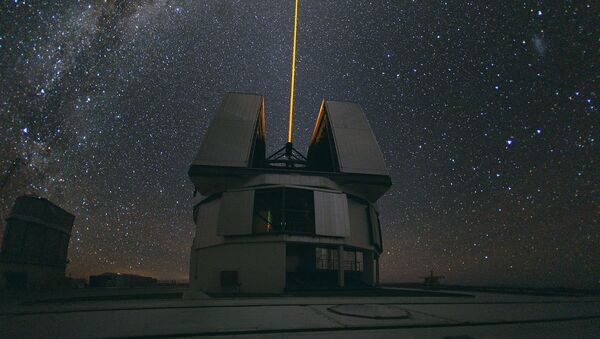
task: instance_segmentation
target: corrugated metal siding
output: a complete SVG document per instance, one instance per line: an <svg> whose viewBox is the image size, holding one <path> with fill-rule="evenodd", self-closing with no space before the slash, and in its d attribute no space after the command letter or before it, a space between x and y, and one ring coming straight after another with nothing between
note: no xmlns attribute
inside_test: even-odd
<svg viewBox="0 0 600 339"><path fill-rule="evenodd" d="M348 203L346 194L340 193L335 193L320 191L314 191L315 219L315 231L316 235L343 237L348 237L350 234L350 229Z"/></svg>
<svg viewBox="0 0 600 339"><path fill-rule="evenodd" d="M237 167L248 167L252 152L253 142L257 127L257 121L262 124L260 112L261 112L262 99L261 95L234 93L228 93L223 100L210 125L205 135L199 151L192 165L228 166Z"/></svg>
<svg viewBox="0 0 600 339"><path fill-rule="evenodd" d="M252 233L253 207L254 205L254 190L246 191L224 192L221 199L221 203L219 211L219 221L217 230L217 234L226 236L231 235L246 235Z"/></svg>
<svg viewBox="0 0 600 339"><path fill-rule="evenodd" d="M385 165L384 158L364 113L359 104L348 102L327 101L326 104L326 110L333 132L340 170L340 172L385 175L389 175Z"/></svg>

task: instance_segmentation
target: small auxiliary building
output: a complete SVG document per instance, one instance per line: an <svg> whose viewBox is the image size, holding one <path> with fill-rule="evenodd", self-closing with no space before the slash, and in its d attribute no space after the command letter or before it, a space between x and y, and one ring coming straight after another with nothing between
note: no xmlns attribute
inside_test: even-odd
<svg viewBox="0 0 600 339"><path fill-rule="evenodd" d="M207 131L198 153L189 170L189 175L196 188L205 198L194 207L194 220L197 226L191 253L190 284L192 290L214 293L280 293L284 290L375 285L378 281L378 260L382 250L381 232L376 203L392 184L380 150L364 113L358 104L349 102L326 101L322 103L306 158L289 144L271 157L266 157L264 99L261 95L230 93L225 96Z"/></svg>
<svg viewBox="0 0 600 339"><path fill-rule="evenodd" d="M50 288L64 285L68 246L75 217L68 212L46 199L32 196L20 196L16 201L6 221L6 225L2 247L0 251L0 288L14 288L18 289L33 288Z"/></svg>

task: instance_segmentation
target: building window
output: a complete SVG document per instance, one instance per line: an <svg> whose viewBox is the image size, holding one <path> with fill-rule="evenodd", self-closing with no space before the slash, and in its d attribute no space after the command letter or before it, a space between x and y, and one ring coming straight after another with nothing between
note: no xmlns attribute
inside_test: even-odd
<svg viewBox="0 0 600 339"><path fill-rule="evenodd" d="M337 249L331 248L325 248L317 247L315 250L315 256L316 260L315 265L316 269L321 270L338 270L338 254ZM351 250L344 250L343 263L344 271L348 271L363 272L363 254L361 251Z"/></svg>
<svg viewBox="0 0 600 339"><path fill-rule="evenodd" d="M327 248L323 248L317 247L315 250L315 256L316 260L315 265L316 269L321 270L338 270L338 254L336 249Z"/></svg>
<svg viewBox="0 0 600 339"><path fill-rule="evenodd" d="M261 189L255 191L253 219L253 233L285 233L314 234L314 199L313 192L309 190L290 188L277 188L273 189Z"/></svg>
<svg viewBox="0 0 600 339"><path fill-rule="evenodd" d="M359 251L356 251L352 250L350 251L344 251L344 259L345 257L344 266L344 270L347 271L351 271L362 272L363 270L363 253Z"/></svg>

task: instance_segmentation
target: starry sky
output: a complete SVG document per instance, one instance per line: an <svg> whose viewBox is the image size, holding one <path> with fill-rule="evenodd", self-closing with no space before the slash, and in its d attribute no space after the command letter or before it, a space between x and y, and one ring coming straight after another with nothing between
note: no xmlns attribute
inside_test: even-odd
<svg viewBox="0 0 600 339"><path fill-rule="evenodd" d="M445 283L544 286L598 287L600 283L600 115L598 104L600 69L598 6L592 1L380 1L300 0L293 145L305 153L322 98L359 102L365 111L385 157L394 185L380 201L384 244L381 266L382 282L417 281L431 270L446 277ZM275 151L286 142L294 1L166 1L9 1L0 4L0 172L1 176L0 217L4 220L16 196L27 193L45 197L77 215L70 244L68 272L75 278L108 271L143 274L165 279L186 279L194 226L192 221L193 187L186 174L213 114L226 91L238 91L265 94L268 150Z"/></svg>

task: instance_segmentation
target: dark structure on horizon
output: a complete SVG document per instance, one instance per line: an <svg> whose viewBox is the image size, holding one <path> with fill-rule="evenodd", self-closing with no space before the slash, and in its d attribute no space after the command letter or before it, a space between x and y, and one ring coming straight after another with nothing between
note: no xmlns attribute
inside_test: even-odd
<svg viewBox="0 0 600 339"><path fill-rule="evenodd" d="M143 287L153 286L157 285L157 280L154 278L131 274L125 274L108 272L98 275L91 275L89 278L89 287Z"/></svg>
<svg viewBox="0 0 600 339"><path fill-rule="evenodd" d="M257 94L228 93L214 116L197 155L190 168L189 175L196 188L205 198L194 207L194 220L197 226L191 254L190 273L190 290L218 293L277 293L292 289L375 285L378 281L378 260L383 248L376 201L392 186L381 152L364 113L358 104L349 102L323 101L306 157L294 149L290 143L270 157L266 157L264 98Z"/></svg>
<svg viewBox="0 0 600 339"><path fill-rule="evenodd" d="M15 203L6 221L6 226L0 256L0 288L44 288L61 286L65 281L65 271L67 263L67 252L74 219L73 215L46 199L32 196L23 196L16 199Z"/></svg>
<svg viewBox="0 0 600 339"><path fill-rule="evenodd" d="M424 282L425 285L432 286L439 285L441 279L446 278L443 276L439 275L435 275L433 274L433 270L431 270L429 276L422 277L424 280L423 284Z"/></svg>

